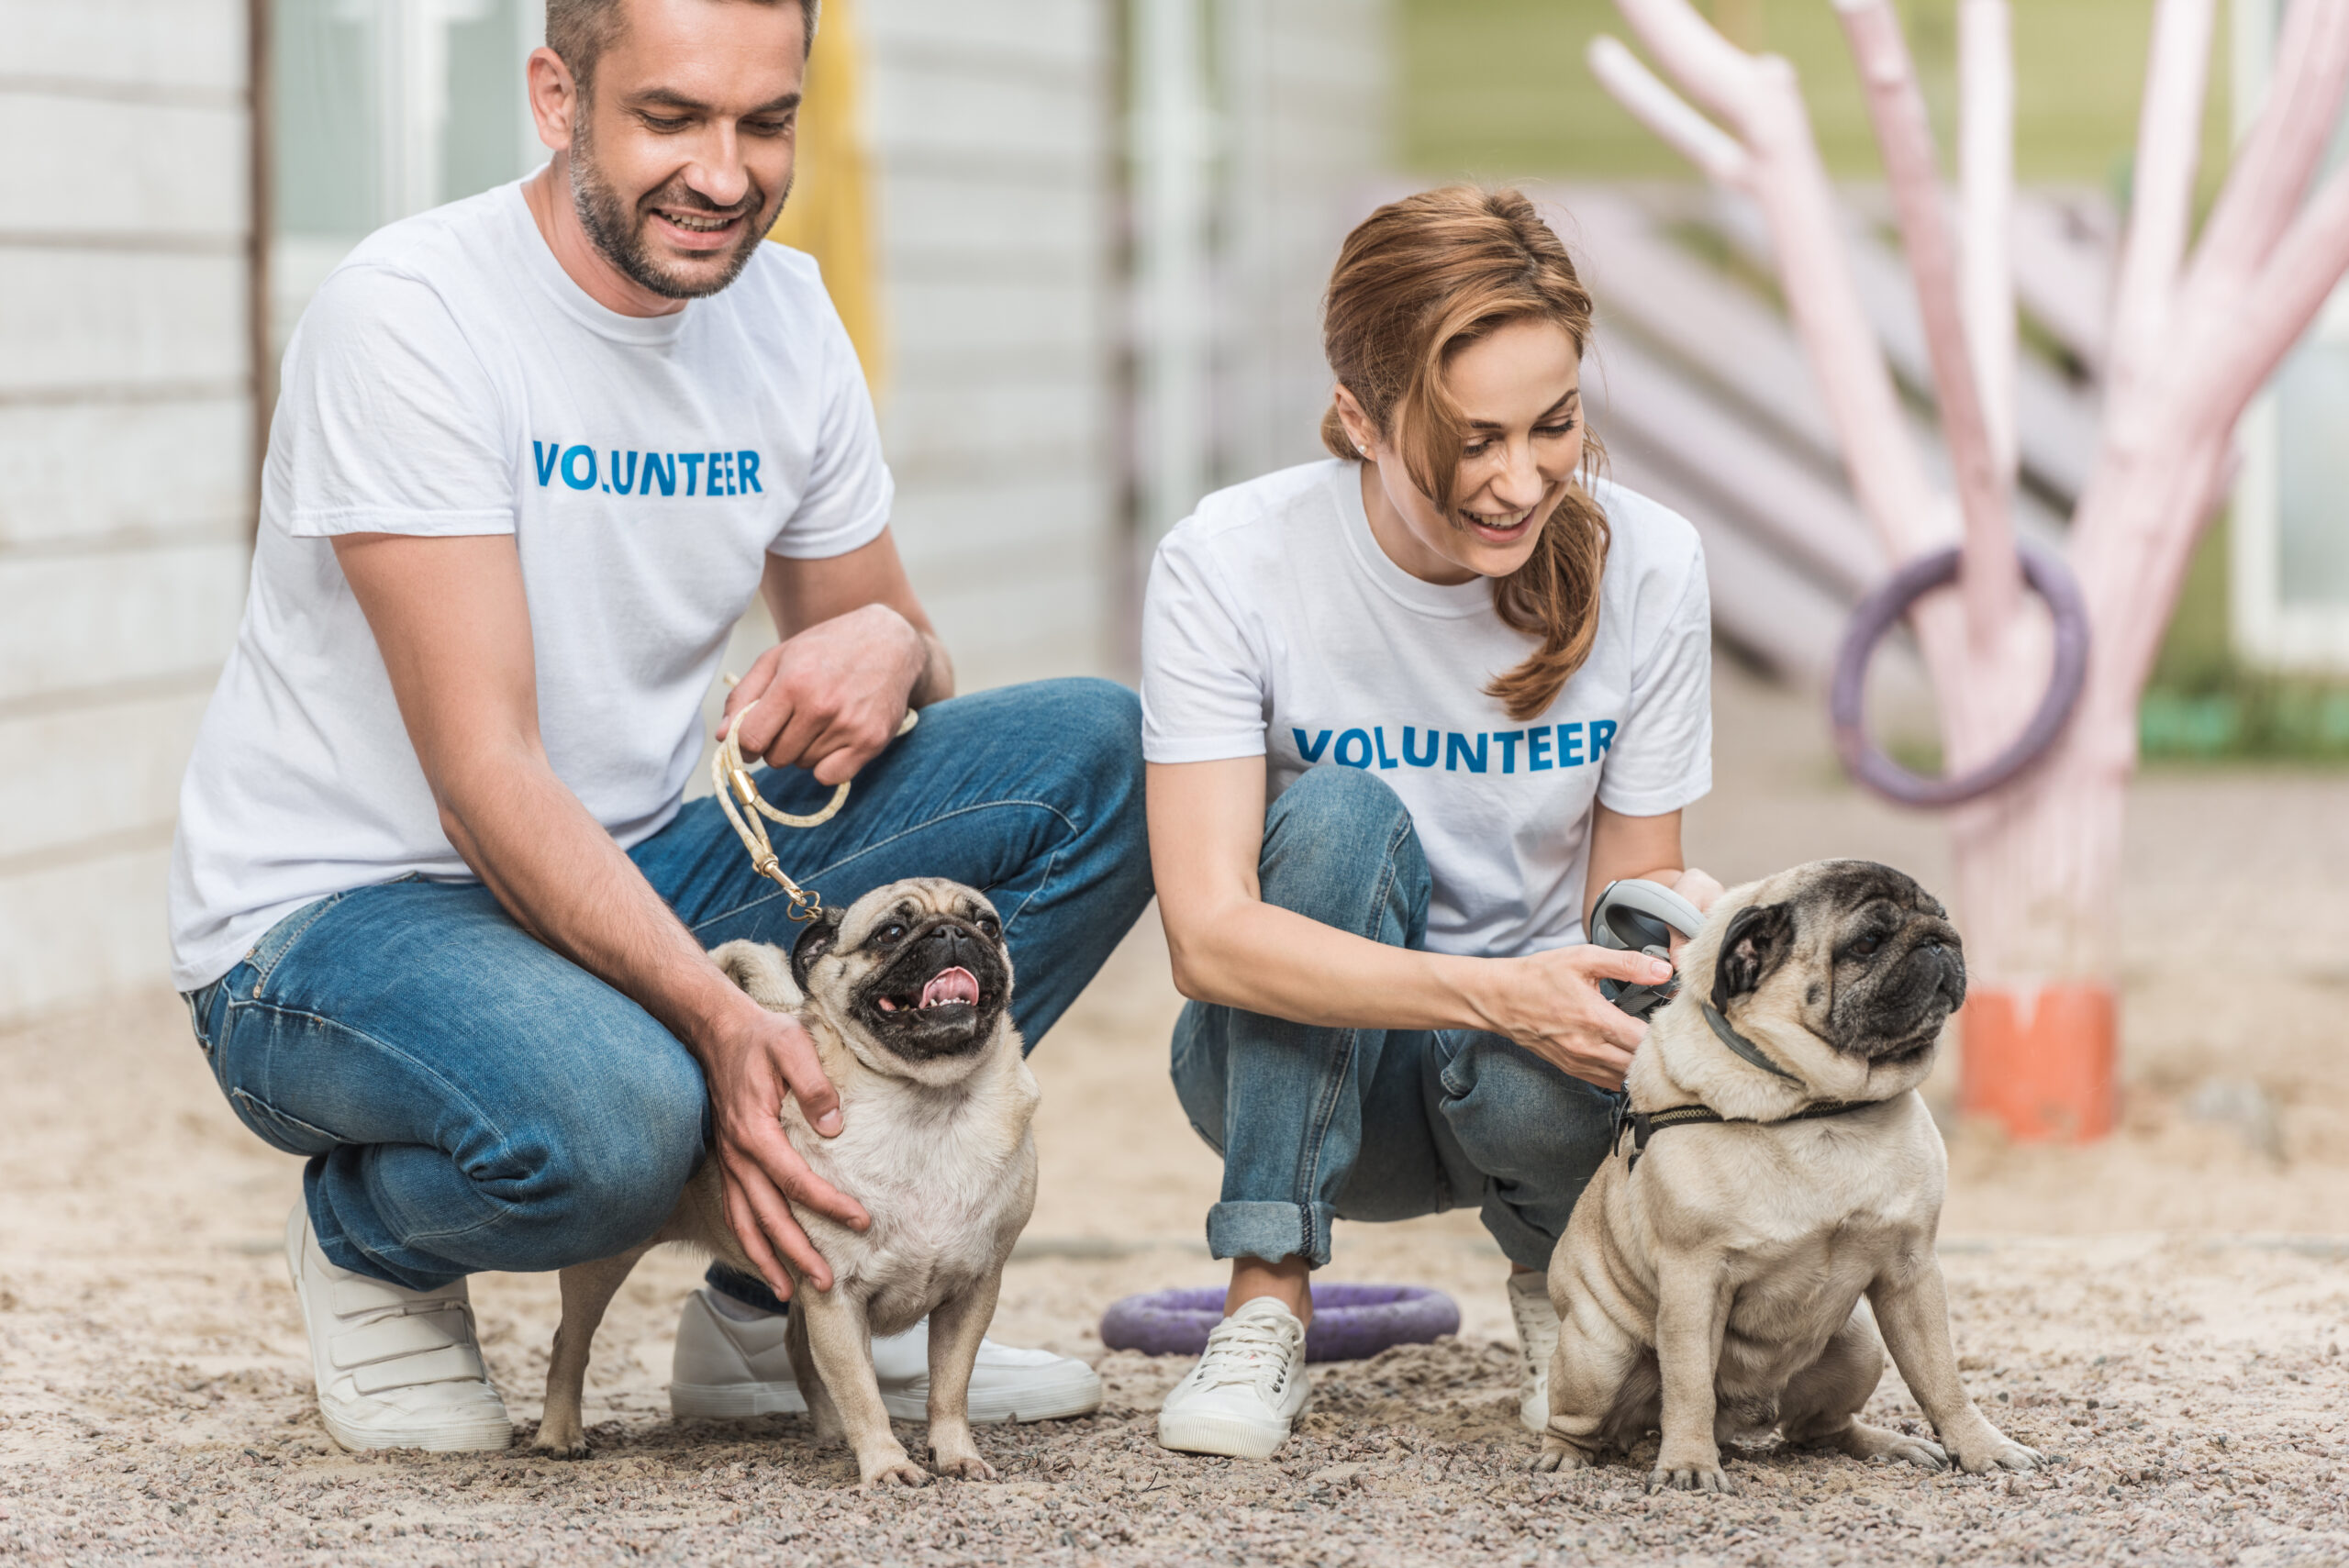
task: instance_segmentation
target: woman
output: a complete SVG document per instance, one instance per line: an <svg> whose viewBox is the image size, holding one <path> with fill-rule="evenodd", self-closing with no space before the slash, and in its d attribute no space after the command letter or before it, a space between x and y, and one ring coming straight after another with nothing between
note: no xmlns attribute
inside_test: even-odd
<svg viewBox="0 0 2349 1568"><path fill-rule="evenodd" d="M1526 1359L1523 1418L1539 1430L1554 1323L1541 1273L1576 1197L1608 1151L1611 1096L1645 1028L1600 998L1599 979L1661 980L1660 961L1580 944L1589 903L1611 879L1648 877L1709 905L1719 885L1683 864L1678 813L1709 788L1709 596L1698 539L1683 518L1592 473L1600 450L1583 428L1578 371L1590 337L1590 302L1562 244L1520 193L1454 186L1382 207L1346 240L1326 300L1325 345L1337 386L1321 434L1333 457L1210 495L1160 547L1145 616L1143 693L1152 859L1177 984L1189 1000L1173 1040L1173 1077L1193 1125L1226 1161L1222 1195L1207 1220L1213 1254L1233 1261L1226 1318L1161 1412L1161 1442L1177 1450L1264 1458L1305 1404L1308 1272L1329 1261L1331 1218L1398 1219L1474 1202L1514 1269L1508 1290Z"/></svg>

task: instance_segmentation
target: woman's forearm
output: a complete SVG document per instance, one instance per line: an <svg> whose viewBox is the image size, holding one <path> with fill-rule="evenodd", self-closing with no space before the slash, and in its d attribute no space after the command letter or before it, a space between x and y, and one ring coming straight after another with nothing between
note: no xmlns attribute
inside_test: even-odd
<svg viewBox="0 0 2349 1568"><path fill-rule="evenodd" d="M1189 931L1170 920L1168 935L1177 988L1192 999L1318 1026L1406 1029L1495 1028L1496 961L1413 951L1377 942L1256 899L1235 899Z"/></svg>

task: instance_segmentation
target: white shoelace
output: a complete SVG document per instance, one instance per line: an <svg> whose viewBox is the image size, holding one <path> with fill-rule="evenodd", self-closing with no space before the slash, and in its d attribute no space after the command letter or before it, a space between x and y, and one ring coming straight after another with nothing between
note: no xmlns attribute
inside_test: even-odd
<svg viewBox="0 0 2349 1568"><path fill-rule="evenodd" d="M1293 1318L1238 1317L1226 1318L1212 1330L1195 1375L1197 1386L1205 1389L1232 1385L1253 1386L1272 1403L1282 1393L1296 1363L1296 1352L1303 1339L1303 1329Z"/></svg>

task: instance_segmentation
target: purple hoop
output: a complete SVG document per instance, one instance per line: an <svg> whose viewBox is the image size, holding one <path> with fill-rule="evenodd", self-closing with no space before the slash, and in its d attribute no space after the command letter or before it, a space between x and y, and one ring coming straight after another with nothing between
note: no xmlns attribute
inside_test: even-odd
<svg viewBox="0 0 2349 1568"><path fill-rule="evenodd" d="M1308 1362L1363 1360L1394 1345L1428 1342L1458 1330L1461 1313L1453 1299L1442 1292L1417 1286L1319 1284L1310 1286L1315 1313L1307 1333L1306 1351ZM1210 1331L1223 1318L1224 1286L1193 1289L1175 1289L1122 1298L1110 1305L1101 1322L1100 1336L1105 1348L1156 1354L1200 1354Z"/></svg>
<svg viewBox="0 0 2349 1568"><path fill-rule="evenodd" d="M2054 665L2045 696L2019 737L1998 755L1971 773L1931 780L1898 765L1876 746L1865 731L1863 701L1866 673L1876 645L1923 595L1957 580L1963 554L1955 546L1914 558L1898 570L1854 609L1836 661L1831 692L1831 714L1836 747L1848 773L1857 782L1894 803L1915 807L1948 807L1976 798L2008 783L2042 756L2061 734L2074 710L2085 684L2090 634L2086 605L2076 580L2061 555L2020 539L2016 545L2024 580L2048 605L2054 623Z"/></svg>

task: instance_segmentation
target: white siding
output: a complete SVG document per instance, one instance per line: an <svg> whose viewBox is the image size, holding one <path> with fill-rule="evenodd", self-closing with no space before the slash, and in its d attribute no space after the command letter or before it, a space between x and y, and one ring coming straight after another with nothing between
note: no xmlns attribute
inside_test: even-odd
<svg viewBox="0 0 2349 1568"><path fill-rule="evenodd" d="M116 400L0 405L0 561L11 548L84 546L122 534L167 538L191 532L215 539L242 539L250 506L250 399L233 387L218 395L142 403Z"/></svg>
<svg viewBox="0 0 2349 1568"><path fill-rule="evenodd" d="M1104 668L1110 639L1106 611L1120 527L1110 437L1117 403L1109 344L1114 42L1110 7L1085 0L867 0L860 11L868 62L866 112L877 180L875 211L888 358L883 423L898 489L896 528L917 585L956 660L963 689Z"/></svg>
<svg viewBox="0 0 2349 1568"><path fill-rule="evenodd" d="M1223 484L1324 455L1317 432L1329 401L1330 377L1320 343L1319 306L1345 233L1387 195L1390 0L1221 0L1217 17L1222 49L1219 65L1229 150L1220 217L1225 235L1218 264L1217 473Z"/></svg>
<svg viewBox="0 0 2349 1568"><path fill-rule="evenodd" d="M176 788L205 696L231 639L246 579L250 454L245 6L236 0L0 0L0 295L17 305L0 315L0 1021L163 978L163 879Z"/></svg>
<svg viewBox="0 0 2349 1568"><path fill-rule="evenodd" d="M39 236L104 239L134 244L208 241L212 250L233 253L245 244L247 140L243 115L226 104L141 104L80 95L61 83L46 92L30 84L0 96L0 147L72 149L70 179L53 160L13 154L0 161L0 208L10 240Z"/></svg>

